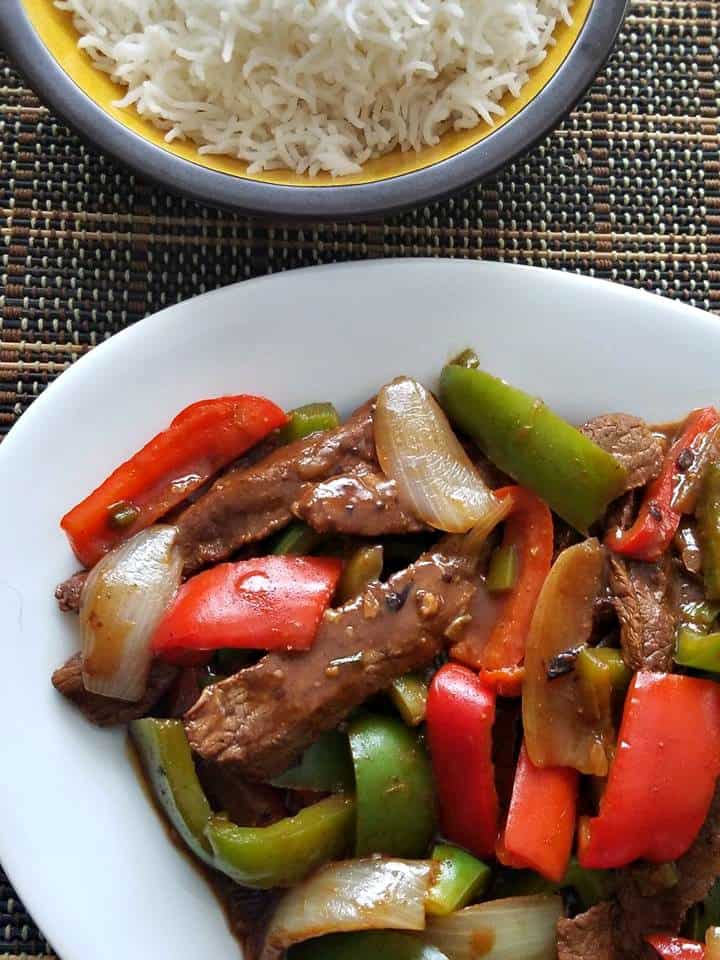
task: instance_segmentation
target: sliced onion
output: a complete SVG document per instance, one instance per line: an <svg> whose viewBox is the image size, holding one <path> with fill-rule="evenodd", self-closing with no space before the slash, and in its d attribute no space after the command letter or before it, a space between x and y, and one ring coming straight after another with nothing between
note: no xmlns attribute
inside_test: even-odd
<svg viewBox="0 0 720 960"><path fill-rule="evenodd" d="M431 917L421 937L424 941L435 946L453 960L476 960L481 957L491 960L557 960L556 922L562 915L562 902L559 896L529 896L497 900L467 907L443 917Z"/></svg>
<svg viewBox="0 0 720 960"><path fill-rule="evenodd" d="M259 960L276 960L291 944L330 933L375 929L422 930L425 926L424 899L431 881L432 866L430 862L372 858L334 862L323 867L302 883L289 890L279 904L268 926Z"/></svg>
<svg viewBox="0 0 720 960"><path fill-rule="evenodd" d="M374 417L375 440L378 459L385 474L396 482L401 501L419 518L434 528L453 533L465 532L482 521L486 515L496 509L498 502L472 463L453 431L445 415L432 395L418 381L402 376L382 388L378 396Z"/></svg>
<svg viewBox="0 0 720 960"><path fill-rule="evenodd" d="M156 525L143 531L102 558L90 572L81 594L80 615L83 662L83 684L89 692L127 701L139 701L145 693L151 658L151 637L167 606L178 590L182 571L182 558L175 544L177 528L165 525Z"/></svg>
<svg viewBox="0 0 720 960"><path fill-rule="evenodd" d="M707 929L705 939L705 949L704 960L720 960L720 927L714 926Z"/></svg>

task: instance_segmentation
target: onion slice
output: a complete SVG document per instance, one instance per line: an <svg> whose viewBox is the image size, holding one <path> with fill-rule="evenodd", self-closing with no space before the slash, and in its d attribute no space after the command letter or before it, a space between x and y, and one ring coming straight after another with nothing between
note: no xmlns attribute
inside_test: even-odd
<svg viewBox="0 0 720 960"><path fill-rule="evenodd" d="M302 883L289 890L280 902L268 926L259 960L276 960L291 944L330 933L373 929L422 930L425 926L424 899L430 884L433 867L431 862L373 858L335 862L324 866Z"/></svg>
<svg viewBox="0 0 720 960"><path fill-rule="evenodd" d="M177 532L174 526L156 525L141 532L103 557L91 571L82 591L79 614L82 640L83 684L88 691L105 696L132 702L140 700L145 693L149 669L152 658L151 639L159 620L179 587L182 569L182 558L175 542Z"/></svg>
<svg viewBox="0 0 720 960"><path fill-rule="evenodd" d="M476 960L479 956L491 960L557 960L556 923L562 915L562 902L560 896L528 896L490 901L461 909L444 917L430 918L422 936L423 941L436 947L453 960Z"/></svg>
<svg viewBox="0 0 720 960"><path fill-rule="evenodd" d="M481 522L487 514L497 509L498 502L480 476L452 429L447 418L431 393L416 380L401 376L383 387L378 395L374 416L375 441L378 460L385 474L396 482L401 501L419 518L432 527L451 533L462 533Z"/></svg>

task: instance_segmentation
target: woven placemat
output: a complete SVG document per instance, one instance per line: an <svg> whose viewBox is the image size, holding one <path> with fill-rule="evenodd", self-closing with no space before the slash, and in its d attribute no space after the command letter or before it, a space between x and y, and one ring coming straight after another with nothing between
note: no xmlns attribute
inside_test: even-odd
<svg viewBox="0 0 720 960"><path fill-rule="evenodd" d="M720 52L720 2L683 0L655 3L633 1L616 53L580 106L541 146L497 176L453 198L394 217L361 224L271 224L202 207L159 190L88 149L40 103L0 53L0 434L5 432L52 379L100 340L163 306L240 279L316 263L376 257L424 255L502 260L586 273L647 289L709 310L720 311ZM52 952L0 872L0 952L37 957Z"/></svg>

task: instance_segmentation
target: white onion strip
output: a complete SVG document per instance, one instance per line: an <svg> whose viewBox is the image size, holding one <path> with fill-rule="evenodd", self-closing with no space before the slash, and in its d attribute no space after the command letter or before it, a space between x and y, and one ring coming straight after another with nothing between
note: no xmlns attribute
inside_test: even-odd
<svg viewBox="0 0 720 960"><path fill-rule="evenodd" d="M419 382L407 377L400 377L383 387L379 393L374 414L375 443L379 462L385 474L396 482L401 501L419 518L432 527L449 533L464 533L484 519L485 515L496 510L498 502L473 465L436 400Z"/></svg>
<svg viewBox="0 0 720 960"><path fill-rule="evenodd" d="M167 606L177 592L182 572L182 558L175 544L177 528L165 525L156 525L143 531L102 558L91 571L83 588L79 614L82 638L83 684L88 691L105 696L133 702L141 699L145 692L150 664L152 659L151 638Z"/></svg>
<svg viewBox="0 0 720 960"><path fill-rule="evenodd" d="M424 899L431 881L432 867L431 862L376 858L344 861L327 864L302 883L289 890L280 902L268 926L262 951L259 960L276 960L291 944L330 933L373 929L422 930L425 925Z"/></svg>
<svg viewBox="0 0 720 960"><path fill-rule="evenodd" d="M556 924L562 913L562 902L559 896L529 896L490 901L465 908L443 917L431 918L421 936L423 941L436 947L453 960L474 960L481 955L484 960L557 960Z"/></svg>

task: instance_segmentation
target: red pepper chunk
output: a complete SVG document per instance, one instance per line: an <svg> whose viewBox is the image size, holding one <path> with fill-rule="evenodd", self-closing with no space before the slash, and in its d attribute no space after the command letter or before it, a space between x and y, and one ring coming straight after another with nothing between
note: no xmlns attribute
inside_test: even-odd
<svg viewBox="0 0 720 960"><path fill-rule="evenodd" d="M198 574L183 585L158 626L152 643L155 654L175 662L188 662L188 652L230 648L306 650L312 646L322 616L334 592L342 567L340 559L327 557L268 556L250 560L222 564Z"/></svg>
<svg viewBox="0 0 720 960"><path fill-rule="evenodd" d="M606 790L601 800L598 817L580 819L579 859L582 867L603 869L621 867L639 858L658 863L674 860L686 852L697 835L706 817L720 770L720 687L712 681L685 676L644 672L635 675L628 692L619 733L617 751L611 765Z"/></svg>
<svg viewBox="0 0 720 960"><path fill-rule="evenodd" d="M96 489L62 518L61 524L79 561L90 568L108 551L150 525L183 500L221 468L241 455L272 431L287 422L287 416L278 406L266 399L248 395L238 395L200 401L182 410L169 426L119 467Z"/></svg>
<svg viewBox="0 0 720 960"><path fill-rule="evenodd" d="M426 718L428 740L439 801L441 832L447 839L464 847L480 858L493 855L498 825L498 803L492 759L492 730L495 717L495 693L484 685L472 671L458 664L448 663L435 674L429 689Z"/></svg>
<svg viewBox="0 0 720 960"><path fill-rule="evenodd" d="M700 943L669 934L656 934L645 938L646 942L651 945L664 960L702 960L705 955L705 947Z"/></svg>
<svg viewBox="0 0 720 960"><path fill-rule="evenodd" d="M506 865L521 868L529 868L558 884L566 874L575 832L579 774L575 769L564 767L537 767L532 762L523 743L516 770L506 826L497 846L497 858Z"/></svg>
<svg viewBox="0 0 720 960"><path fill-rule="evenodd" d="M525 642L537 599L552 562L554 532L551 512L546 504L530 491L520 486L509 486L493 491L498 500L511 500L511 511L505 523L503 546L515 546L519 560L519 569L516 585L498 601L496 620L488 635L483 625L469 624L462 639L452 649L452 657L487 673L487 682L504 695L519 695L520 683L505 672L518 666L524 658Z"/></svg>
<svg viewBox="0 0 720 960"><path fill-rule="evenodd" d="M605 544L614 551L638 560L655 561L667 550L679 526L681 515L673 506L674 495L682 480L683 472L678 463L683 453L687 451L691 453L707 432L720 421L720 415L714 407L710 406L693 411L689 416L680 435L671 446L665 457L660 475L648 485L636 520L627 531L608 535Z"/></svg>

